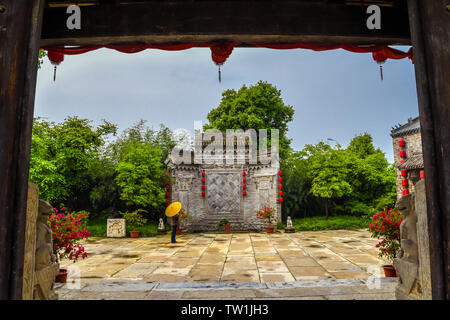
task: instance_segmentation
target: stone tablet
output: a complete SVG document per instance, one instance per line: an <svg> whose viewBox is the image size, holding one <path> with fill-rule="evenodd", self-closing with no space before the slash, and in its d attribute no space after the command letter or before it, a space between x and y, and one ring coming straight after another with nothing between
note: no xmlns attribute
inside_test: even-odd
<svg viewBox="0 0 450 320"><path fill-rule="evenodd" d="M107 219L107 237L125 237L126 235L126 224L125 219Z"/></svg>

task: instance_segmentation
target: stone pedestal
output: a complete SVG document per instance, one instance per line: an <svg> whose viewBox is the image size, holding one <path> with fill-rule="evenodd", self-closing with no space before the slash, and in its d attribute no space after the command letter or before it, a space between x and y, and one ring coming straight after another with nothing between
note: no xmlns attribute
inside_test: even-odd
<svg viewBox="0 0 450 320"><path fill-rule="evenodd" d="M118 237L118 238L127 236L126 235L126 220L124 219L107 219L107 237Z"/></svg>

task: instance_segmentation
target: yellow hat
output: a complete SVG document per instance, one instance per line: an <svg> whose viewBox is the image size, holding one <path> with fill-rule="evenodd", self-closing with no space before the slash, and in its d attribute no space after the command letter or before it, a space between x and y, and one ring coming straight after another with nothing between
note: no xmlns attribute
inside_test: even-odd
<svg viewBox="0 0 450 320"><path fill-rule="evenodd" d="M165 212L166 216L171 217L172 217L178 214L180 211L182 207L181 203L179 202L173 202L166 208Z"/></svg>

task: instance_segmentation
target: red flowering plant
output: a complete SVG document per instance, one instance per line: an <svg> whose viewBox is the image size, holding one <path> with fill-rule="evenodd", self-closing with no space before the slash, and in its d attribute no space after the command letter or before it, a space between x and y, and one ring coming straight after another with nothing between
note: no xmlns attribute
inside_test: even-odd
<svg viewBox="0 0 450 320"><path fill-rule="evenodd" d="M400 239L400 225L403 219L401 213L394 209L390 209L387 213L383 211L376 214L372 217L373 222L369 226L369 230L373 238L377 238L381 241L375 245L380 251L379 256L387 258L391 263L396 256L401 246Z"/></svg>
<svg viewBox="0 0 450 320"><path fill-rule="evenodd" d="M277 217L275 215L275 209L268 206L264 206L262 209L258 210L255 211L256 217L260 219L265 219L267 224L270 225L276 225L277 221Z"/></svg>
<svg viewBox="0 0 450 320"><path fill-rule="evenodd" d="M78 242L81 240L89 237L90 233L86 229L87 222L89 215L89 213L85 211L67 213L65 208L58 209L54 208L55 213L50 216L49 225L52 230L53 244L53 250L60 260L65 257L74 262L76 262L78 258L86 258L87 254L83 246Z"/></svg>

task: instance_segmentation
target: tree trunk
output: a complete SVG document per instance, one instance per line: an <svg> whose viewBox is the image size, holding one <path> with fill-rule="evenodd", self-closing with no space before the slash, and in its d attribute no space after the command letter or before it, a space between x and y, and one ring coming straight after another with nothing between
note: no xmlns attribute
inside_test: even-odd
<svg viewBox="0 0 450 320"><path fill-rule="evenodd" d="M325 206L326 220L328 220L328 199L325 199Z"/></svg>

